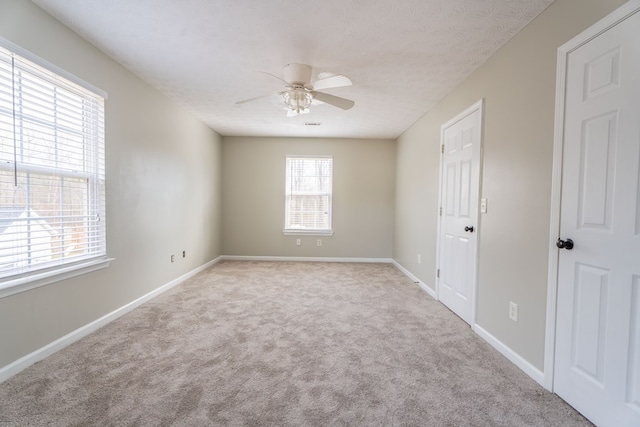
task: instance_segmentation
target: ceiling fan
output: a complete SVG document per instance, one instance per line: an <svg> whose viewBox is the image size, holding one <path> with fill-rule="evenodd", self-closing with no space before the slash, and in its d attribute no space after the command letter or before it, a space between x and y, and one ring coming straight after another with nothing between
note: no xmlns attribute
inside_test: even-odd
<svg viewBox="0 0 640 427"><path fill-rule="evenodd" d="M287 115L289 117L307 113L313 101L319 101L346 110L350 109L355 105L354 101L344 98L318 91L331 88L343 87L352 85L351 79L343 75L336 75L316 80L311 83L311 76L312 70L310 66L305 64L289 63L284 68L284 79L269 73L264 73L276 78L285 84L285 90L276 93L282 98ZM237 101L236 104L241 104L257 100L265 97L272 96L272 94Z"/></svg>

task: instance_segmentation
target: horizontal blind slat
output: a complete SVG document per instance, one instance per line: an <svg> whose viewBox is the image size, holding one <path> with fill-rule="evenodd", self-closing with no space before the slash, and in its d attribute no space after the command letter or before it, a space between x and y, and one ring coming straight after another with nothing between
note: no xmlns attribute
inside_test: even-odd
<svg viewBox="0 0 640 427"><path fill-rule="evenodd" d="M285 228L290 229L326 231L331 229L332 165L332 157L309 157L287 156L285 200Z"/></svg>
<svg viewBox="0 0 640 427"><path fill-rule="evenodd" d="M92 256L106 255L105 233L104 100L98 95L0 47L0 277L25 274L58 265L64 265Z"/></svg>

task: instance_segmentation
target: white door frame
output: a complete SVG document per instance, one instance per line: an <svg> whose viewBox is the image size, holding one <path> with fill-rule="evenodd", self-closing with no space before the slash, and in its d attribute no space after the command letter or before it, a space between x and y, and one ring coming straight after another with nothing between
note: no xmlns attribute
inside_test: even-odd
<svg viewBox="0 0 640 427"><path fill-rule="evenodd" d="M482 176L483 154L484 126L484 97L442 125L440 131L440 152L444 143L444 133L447 128L471 114L477 110L480 110L480 121L481 125L479 147L479 158L478 173L479 177L478 194L478 204L482 193ZM477 308L477 284L479 256L480 225L480 214L478 206L477 212L475 220L477 234L475 248L475 268L473 272L471 299L471 312L470 327L475 331ZM443 155L441 154L439 159L438 208L440 210L443 204L443 193L442 189L443 177ZM439 211L437 227L436 266L437 272L440 267L440 254L441 244L440 237L442 217ZM436 272L435 283L435 296L439 302L440 282L439 275Z"/></svg>
<svg viewBox="0 0 640 427"><path fill-rule="evenodd" d="M564 137L564 121L567 62L569 54L629 16L640 11L640 0L631 0L586 30L563 45L558 50L557 65L555 113L555 120L552 177L549 253L548 270L547 301L544 364L544 387L553 392L554 361L555 353L555 337L557 306L557 282L559 253L555 243L560 236L560 220L561 190Z"/></svg>

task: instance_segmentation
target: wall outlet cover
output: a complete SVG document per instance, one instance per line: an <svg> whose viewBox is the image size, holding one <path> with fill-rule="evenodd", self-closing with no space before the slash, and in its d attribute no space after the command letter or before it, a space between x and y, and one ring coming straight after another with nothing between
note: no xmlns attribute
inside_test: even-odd
<svg viewBox="0 0 640 427"><path fill-rule="evenodd" d="M509 318L514 321L517 322L518 320L518 306L516 303L512 302L510 302L509 305Z"/></svg>

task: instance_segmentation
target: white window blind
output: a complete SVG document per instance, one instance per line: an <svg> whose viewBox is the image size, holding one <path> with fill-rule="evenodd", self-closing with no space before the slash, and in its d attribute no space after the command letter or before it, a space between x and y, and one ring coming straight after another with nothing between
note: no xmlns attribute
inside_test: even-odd
<svg viewBox="0 0 640 427"><path fill-rule="evenodd" d="M285 219L285 231L331 231L332 225L331 213L332 205L332 157L287 156L286 160Z"/></svg>
<svg viewBox="0 0 640 427"><path fill-rule="evenodd" d="M0 46L0 279L17 277L60 267L106 255L104 141L104 98Z"/></svg>

